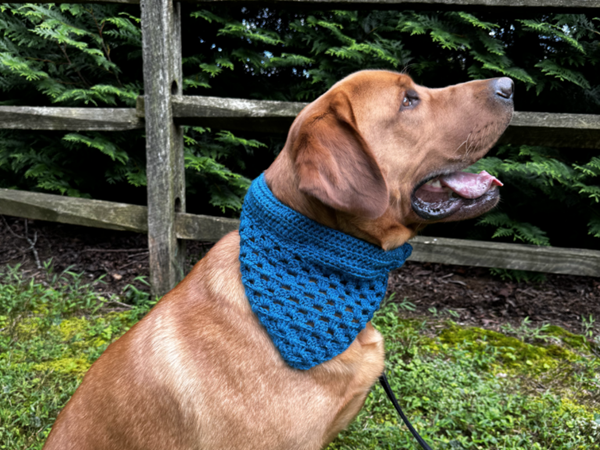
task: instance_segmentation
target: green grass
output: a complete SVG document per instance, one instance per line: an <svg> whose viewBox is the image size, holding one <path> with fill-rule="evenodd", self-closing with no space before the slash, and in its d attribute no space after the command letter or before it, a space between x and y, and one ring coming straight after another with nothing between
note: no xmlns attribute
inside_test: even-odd
<svg viewBox="0 0 600 450"><path fill-rule="evenodd" d="M96 292L98 283L84 283L82 276L68 271L57 275L53 274L51 266L47 264L46 282L39 283L23 278L17 267L0 274L0 449L40 449L58 413L73 393L87 370L113 340L119 337L141 318L151 305L148 295L130 286L125 294L137 305L118 312L114 307L121 299L104 297Z"/></svg>
<svg viewBox="0 0 600 450"><path fill-rule="evenodd" d="M474 327L461 327L450 321L404 320L395 305L389 305L379 312L373 322L386 338L387 367L392 387L413 424L434 449L600 449L600 363L597 344L568 332L557 326L545 327L541 331L529 328L526 323L519 329L508 329L514 336ZM376 385L356 421L331 445L329 449L417 449L418 445L391 407L381 387Z"/></svg>
<svg viewBox="0 0 600 450"><path fill-rule="evenodd" d="M598 345L587 336L574 335L557 326L532 328L526 323L517 328L507 327L500 333L473 327L462 327L440 315L420 320L402 319L403 305L387 304L376 316L373 324L386 335L387 368L392 386L413 424L434 449L600 449L600 365ZM152 304L147 294L129 286L126 296L134 305L131 309L121 308L122 298L107 298L97 293L98 282L84 283L81 275L68 272L55 275L49 265L45 282L34 282L23 277L17 267L0 274L0 449L40 449L58 412L72 394L88 368L104 349L142 317ZM373 389L356 421L333 442L328 449L417 449L417 445L397 416L379 385Z"/></svg>

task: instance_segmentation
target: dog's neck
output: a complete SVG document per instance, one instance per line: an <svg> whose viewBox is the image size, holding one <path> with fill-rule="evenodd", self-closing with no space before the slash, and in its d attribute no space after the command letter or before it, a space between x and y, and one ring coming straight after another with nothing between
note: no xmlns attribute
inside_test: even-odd
<svg viewBox="0 0 600 450"><path fill-rule="evenodd" d="M345 233L375 245L385 250L392 250L404 244L417 233L417 229L403 225L395 216L391 207L379 218L375 220L365 220L342 213L324 204L314 197L302 193L299 189L300 181L297 176L293 161L286 146L276 160L265 172L265 179L271 190L278 200L305 216L325 226Z"/></svg>
<svg viewBox="0 0 600 450"><path fill-rule="evenodd" d="M402 267L412 248L407 244L389 252L347 234L318 223L290 208L276 198L261 174L252 184L244 200L240 223L240 270L247 297L254 312L289 365L298 369L309 369L344 352L371 318L385 295L389 271Z"/></svg>

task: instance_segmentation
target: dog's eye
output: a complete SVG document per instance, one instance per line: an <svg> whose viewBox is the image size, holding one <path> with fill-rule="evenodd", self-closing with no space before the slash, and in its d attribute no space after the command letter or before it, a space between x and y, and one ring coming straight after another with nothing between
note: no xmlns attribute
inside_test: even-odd
<svg viewBox="0 0 600 450"><path fill-rule="evenodd" d="M404 95L400 109L401 110L411 109L416 107L417 106L419 102L419 98L417 93L413 90L407 90Z"/></svg>

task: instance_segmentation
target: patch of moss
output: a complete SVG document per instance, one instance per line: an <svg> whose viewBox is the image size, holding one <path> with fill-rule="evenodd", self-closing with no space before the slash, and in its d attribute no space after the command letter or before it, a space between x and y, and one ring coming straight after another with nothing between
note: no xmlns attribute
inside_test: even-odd
<svg viewBox="0 0 600 450"><path fill-rule="evenodd" d="M440 345L438 340L431 338L427 336L420 335L419 338L419 344L425 348L427 350L428 350L433 353L438 353L441 349Z"/></svg>
<svg viewBox="0 0 600 450"><path fill-rule="evenodd" d="M92 364L85 358L75 358L67 357L56 360L36 364L32 366L32 369L36 371L51 371L62 374L71 374L83 376Z"/></svg>
<svg viewBox="0 0 600 450"><path fill-rule="evenodd" d="M84 346L97 348L106 346L119 337L132 326L135 321L131 319L129 312L111 312L102 317L96 317L92 318L84 317L80 317L65 319L58 325L57 329L62 340L78 347Z"/></svg>
<svg viewBox="0 0 600 450"><path fill-rule="evenodd" d="M586 407L585 405L576 403L570 399L562 396L560 404L555 413L559 417L578 417L592 421L595 417L594 411Z"/></svg>
<svg viewBox="0 0 600 450"><path fill-rule="evenodd" d="M35 314L44 315L49 313L50 312L50 308L45 304L39 304L34 308L32 312Z"/></svg>
<svg viewBox="0 0 600 450"><path fill-rule="evenodd" d="M15 335L19 336L20 339L28 339L33 336L38 335L43 325L41 317L27 317L19 320L15 329Z"/></svg>
<svg viewBox="0 0 600 450"><path fill-rule="evenodd" d="M73 339L77 335L84 335L90 327L90 323L88 319L84 317L76 317L78 318L73 318L62 320L58 327L59 332L63 340L66 341Z"/></svg>
<svg viewBox="0 0 600 450"><path fill-rule="evenodd" d="M561 340L572 348L588 352L592 350L592 344L586 340L585 336L581 335L576 335L568 331L561 327L553 325L551 325L546 328L545 333L549 336L557 338Z"/></svg>
<svg viewBox="0 0 600 450"><path fill-rule="evenodd" d="M476 327L460 327L454 323L440 333L439 338L442 343L453 345L466 342L474 352L484 351L492 347L501 363L507 367L526 373L537 373L555 368L563 361L575 361L578 357L574 353L560 346L552 344L545 346L528 344L514 337L507 336L501 333Z"/></svg>

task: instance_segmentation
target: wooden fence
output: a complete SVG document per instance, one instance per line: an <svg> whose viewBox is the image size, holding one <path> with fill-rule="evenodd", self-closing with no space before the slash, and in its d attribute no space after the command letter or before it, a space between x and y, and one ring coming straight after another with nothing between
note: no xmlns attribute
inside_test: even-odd
<svg viewBox="0 0 600 450"><path fill-rule="evenodd" d="M199 125L225 129L285 132L304 103L260 101L224 98L182 96L180 5L169 0L109 0L115 3L139 3L141 7L144 75L144 96L138 99L137 108L85 108L0 106L0 128L40 130L124 130L146 128L148 207L4 189L0 189L0 214L95 227L148 233L151 284L154 294L163 295L183 277L184 239L215 241L239 225L236 220L185 213L185 193L182 125ZM412 240L414 251L410 260L593 276L600 276L600 251L569 249L439 238L417 237ZM251 0L235 0L246 4L270 5L275 7L308 6L313 8L446 9L509 9L517 13L531 11L575 13L600 12L600 0L274 0L258 2ZM600 149L600 115L590 115L517 112L501 141L521 144ZM196 3L230 2L234 0L192 1ZM88 0L70 0L69 3L96 3ZM10 3L25 3L19 0Z"/></svg>

